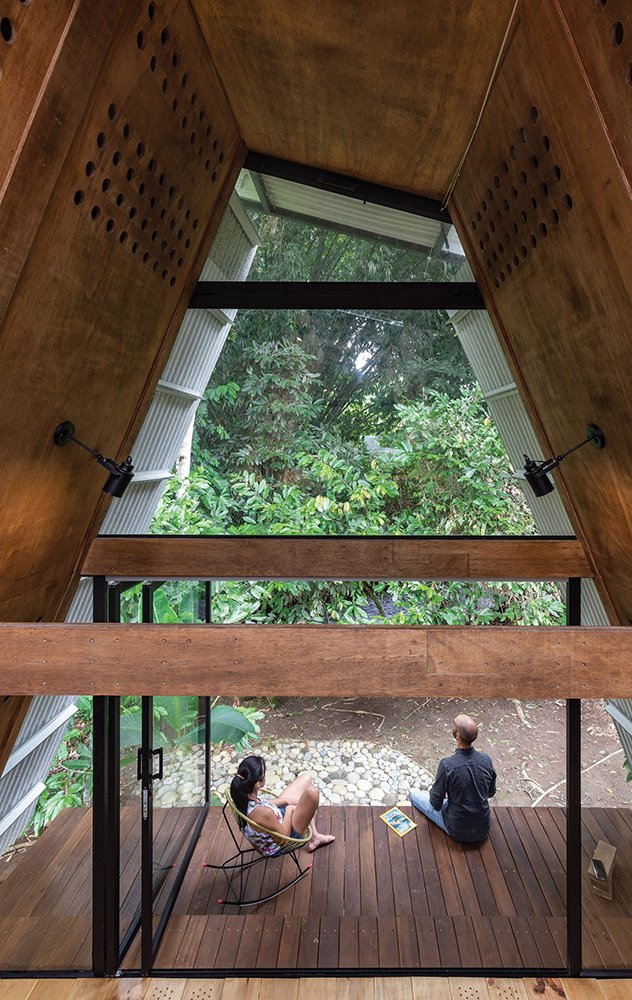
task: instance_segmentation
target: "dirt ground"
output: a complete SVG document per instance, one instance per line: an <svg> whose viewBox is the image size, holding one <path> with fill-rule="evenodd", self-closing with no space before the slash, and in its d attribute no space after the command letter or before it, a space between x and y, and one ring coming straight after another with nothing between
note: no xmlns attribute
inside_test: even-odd
<svg viewBox="0 0 632 1000"><path fill-rule="evenodd" d="M440 758L453 752L452 719L461 711L474 717L479 725L477 748L486 751L492 756L498 775L496 803L515 805L565 805L565 705L564 701L519 702L514 700L402 699L325 698L319 699L281 699L267 711L260 733L265 738L327 740L359 739L396 748L421 764L434 774ZM582 805L587 806L632 806L632 782L627 783L623 752L614 726L601 701L583 701L582 709Z"/></svg>

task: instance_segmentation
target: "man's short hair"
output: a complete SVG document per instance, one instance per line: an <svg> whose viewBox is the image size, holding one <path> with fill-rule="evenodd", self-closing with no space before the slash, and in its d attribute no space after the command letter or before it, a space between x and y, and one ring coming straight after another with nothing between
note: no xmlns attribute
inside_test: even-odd
<svg viewBox="0 0 632 1000"><path fill-rule="evenodd" d="M472 744L476 740L478 733L478 727L472 718L466 715L458 715L454 720L454 727L462 741L468 744Z"/></svg>

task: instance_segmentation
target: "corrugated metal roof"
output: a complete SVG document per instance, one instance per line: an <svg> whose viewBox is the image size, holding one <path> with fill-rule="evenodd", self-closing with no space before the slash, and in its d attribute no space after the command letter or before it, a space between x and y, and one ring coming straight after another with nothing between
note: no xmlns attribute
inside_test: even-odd
<svg viewBox="0 0 632 1000"><path fill-rule="evenodd" d="M393 240L407 244L412 248L421 248L430 250L441 241L437 248L437 256L447 253L464 258L464 252L453 226L447 227L445 242L441 240L443 230L440 222L391 208L359 201L334 192L330 192L294 182L266 175L258 175L272 209L280 214L286 214L334 224L342 229ZM261 207L261 202L249 171L242 171L236 188L242 198Z"/></svg>

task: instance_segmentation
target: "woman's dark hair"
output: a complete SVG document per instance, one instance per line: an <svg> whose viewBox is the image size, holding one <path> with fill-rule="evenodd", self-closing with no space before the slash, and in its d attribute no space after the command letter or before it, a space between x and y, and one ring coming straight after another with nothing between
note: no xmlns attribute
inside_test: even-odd
<svg viewBox="0 0 632 1000"><path fill-rule="evenodd" d="M240 763L236 774L231 781L230 794L232 799L240 813L247 814L247 807L248 799L257 782L264 780L266 768L264 759L260 756L250 755ZM245 825L243 820L239 819L240 828Z"/></svg>

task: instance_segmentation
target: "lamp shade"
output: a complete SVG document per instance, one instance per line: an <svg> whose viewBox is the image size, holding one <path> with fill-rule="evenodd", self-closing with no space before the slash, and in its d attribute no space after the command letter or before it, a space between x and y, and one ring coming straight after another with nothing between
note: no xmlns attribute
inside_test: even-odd
<svg viewBox="0 0 632 1000"><path fill-rule="evenodd" d="M553 483L549 477L534 460L529 460L525 462L524 477L536 497L542 497L552 492L555 488Z"/></svg>

